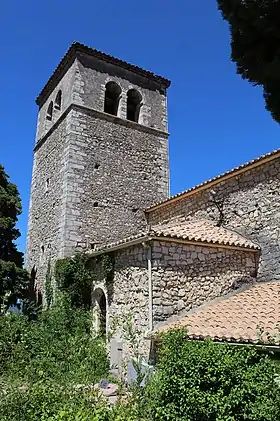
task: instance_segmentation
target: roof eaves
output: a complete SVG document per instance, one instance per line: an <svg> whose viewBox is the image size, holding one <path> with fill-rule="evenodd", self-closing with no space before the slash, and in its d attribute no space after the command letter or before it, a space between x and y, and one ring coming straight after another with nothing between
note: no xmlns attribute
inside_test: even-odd
<svg viewBox="0 0 280 421"><path fill-rule="evenodd" d="M169 234L164 234L164 232L152 232L151 230L150 234L154 236L155 240L156 239L162 238L168 240L168 239L172 240L173 239L186 241L184 242L189 243L194 243L206 246L210 246L219 247L219 246L242 249L246 249L256 251L260 251L261 249L259 245L254 243L253 242L248 240L248 241L247 245L246 243L242 244L241 242L219 241L215 241L201 240L198 239L193 236L172 234L168 233Z"/></svg>
<svg viewBox="0 0 280 421"><path fill-rule="evenodd" d="M158 83L162 86L166 88L170 87L171 81L150 71L148 71L119 59L75 41L72 44L63 57L46 84L36 99L36 103L40 106L53 87L62 77L67 69L79 52L82 53L93 56L97 58L118 66L152 80Z"/></svg>
<svg viewBox="0 0 280 421"><path fill-rule="evenodd" d="M223 337L215 336L206 336L202 335L186 334L185 340L204 341L210 339L216 343L226 343L232 345L240 346L249 345L253 345L259 347L263 347L280 352L280 343L278 342L275 343L265 342L258 340L242 338L238 338L222 336ZM147 339L151 339L157 341L161 341L161 335L169 331L159 331L155 329L155 330L148 332L145 337ZM177 329L175 325L173 329Z"/></svg>
<svg viewBox="0 0 280 421"><path fill-rule="evenodd" d="M59 82L65 73L71 65L73 62L76 56L75 54L76 50L75 45L75 41L69 48L58 64L53 73L46 84L37 97L35 102L39 106L41 105L55 84Z"/></svg>
<svg viewBox="0 0 280 421"><path fill-rule="evenodd" d="M151 237L146 233L141 233L136 235L128 237L122 240L116 242L110 243L100 247L90 250L89 249L86 253L92 256L96 256L105 253L111 252L117 250L126 248L151 240Z"/></svg>
<svg viewBox="0 0 280 421"><path fill-rule="evenodd" d="M158 233L152 230L148 232L143 232L139 234L134 235L118 241L110 243L100 247L87 251L86 253L92 256L96 256L105 253L111 252L117 250L126 248L153 240L159 240L172 241L177 240L186 244L193 244L200 245L206 247L219 247L232 248L240 250L258 251L261 249L258 245L251 242L250 244L246 245L233 244L218 242L200 241L196 239L190 239L186 236L182 236L173 234L163 235L162 233Z"/></svg>

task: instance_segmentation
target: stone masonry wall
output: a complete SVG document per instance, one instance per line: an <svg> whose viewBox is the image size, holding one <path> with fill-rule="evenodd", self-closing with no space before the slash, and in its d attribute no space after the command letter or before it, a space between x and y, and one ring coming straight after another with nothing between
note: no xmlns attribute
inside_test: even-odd
<svg viewBox="0 0 280 421"><path fill-rule="evenodd" d="M119 239L146 228L146 221L143 210L154 202L166 199L169 194L168 142L167 125L166 89L156 82L114 65L81 54L61 77L56 86L40 106L38 118L28 230L27 253L27 266L30 270L34 265L37 269L37 280L42 288L45 278L48 259L54 260L84 249ZM122 91L117 117L104 113L105 83L112 80L120 85ZM132 88L137 89L142 97L139 124L126 120L126 107L127 91ZM55 102L56 94L62 90L62 104L60 110L53 109L53 117L51 121L46 119L48 107L51 101Z"/></svg>
<svg viewBox="0 0 280 421"><path fill-rule="evenodd" d="M79 246L82 248L89 244L96 246L121 239L147 228L143 209L155 201L167 198L169 187L167 137L156 132L148 131L137 124L129 122L124 123L113 116L101 115L89 110L76 107L70 112L71 129L68 164L67 169L67 203L64 254L68 254Z"/></svg>
<svg viewBox="0 0 280 421"><path fill-rule="evenodd" d="M119 85L121 89L121 94L118 111L118 117L126 119L126 111L127 91L130 89L135 89L142 95L142 105L140 111L139 123L146 126L158 129L163 131L167 131L167 116L166 89L154 82L134 73L114 65L86 55L80 55L78 60L76 69L74 102L81 105L103 112L104 108L105 87L109 81L113 81Z"/></svg>
<svg viewBox="0 0 280 421"><path fill-rule="evenodd" d="M280 162L278 158L240 175L218 183L212 188L215 192L215 201L223 204L223 226L239 233L257 243L261 246L261 253L257 280L265 280L280 279L280 241L280 213L279 209L280 197ZM176 224L190 218L207 219L218 222L220 218L220 213L213 201L209 188L164 206L148 214L148 222L152 225L165 222Z"/></svg>
<svg viewBox="0 0 280 421"><path fill-rule="evenodd" d="M77 62L76 60L68 70L64 76L59 82L55 88L51 93L39 110L38 117L36 139L36 143L50 130L60 117L73 101L75 97L75 92L78 88L75 83L77 70ZM60 89L62 93L61 109L57 110L54 106L53 111L53 116L52 121L46 120L47 110L49 105L52 100L55 105L55 99L57 94Z"/></svg>
<svg viewBox="0 0 280 421"><path fill-rule="evenodd" d="M252 252L240 251L235 250L210 247L204 247L159 241L155 241L153 245L153 250L152 255L153 259L152 268L153 290L153 314L154 322L158 323L166 320L172 316L185 312L217 297L225 295L244 284L254 280L256 265L256 254Z"/></svg>
<svg viewBox="0 0 280 421"><path fill-rule="evenodd" d="M76 59L54 89L41 106L39 112L38 117L36 142L44 136L70 104L78 104L102 112L104 111L104 101L106 85L109 81L115 81L120 87L122 92L119 103L118 112L118 117L126 120L126 109L127 93L129 89L135 89L142 95L142 105L140 109L139 124L152 128L167 132L167 114L166 89L162 87L155 82L117 66L102 61L92 57L82 55ZM52 121L46 120L47 110L51 100L55 105L55 98L60 89L62 92L62 102L61 111L54 108Z"/></svg>
<svg viewBox="0 0 280 421"><path fill-rule="evenodd" d="M65 155L67 140L67 120L64 120L48 138L46 142L41 146L39 153L35 152L34 159L30 200L27 243L26 254L26 267L30 270L35 266L37 270L37 281L39 287L42 291L44 283L49 259L59 258L61 252L63 241L63 231L64 217L63 213L64 207L64 195L65 191L64 176Z"/></svg>
<svg viewBox="0 0 280 421"><path fill-rule="evenodd" d="M131 313L133 317L133 322L136 329L142 332L143 338L149 327L149 306L148 302L149 298L148 281L147 256L147 250L141 246L135 246L128 249L121 250L115 253L115 270L112 295L108 297L109 303L109 331L111 326L115 322L116 318L120 320L127 320L128 314ZM148 343L143 339L141 346L142 351L148 351ZM122 321L115 335L123 337L122 328Z"/></svg>

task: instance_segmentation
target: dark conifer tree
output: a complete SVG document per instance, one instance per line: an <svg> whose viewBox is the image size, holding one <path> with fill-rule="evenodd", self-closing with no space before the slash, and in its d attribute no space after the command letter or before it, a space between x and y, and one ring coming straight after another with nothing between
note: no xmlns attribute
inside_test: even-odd
<svg viewBox="0 0 280 421"><path fill-rule="evenodd" d="M16 305L18 299L24 299L25 297L29 282L29 277L27 271L23 269L23 253L18 251L15 242L21 235L16 226L17 221L22 209L18 190L15 184L11 183L8 175L4 172L4 167L0 164L0 313L4 312L12 305Z"/></svg>
<svg viewBox="0 0 280 421"><path fill-rule="evenodd" d="M280 17L280 0L217 0L219 10L221 11L224 19L229 23L231 36L231 60L237 64L237 73L254 85L262 86L267 110L271 113L272 117L278 122L280 122Z"/></svg>

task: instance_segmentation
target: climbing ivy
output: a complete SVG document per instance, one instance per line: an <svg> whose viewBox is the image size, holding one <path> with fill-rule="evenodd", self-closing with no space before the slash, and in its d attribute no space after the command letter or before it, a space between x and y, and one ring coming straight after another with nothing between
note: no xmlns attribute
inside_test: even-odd
<svg viewBox="0 0 280 421"><path fill-rule="evenodd" d="M114 259L112 254L105 254L95 258L85 253L78 253L73 256L58 260L55 265L55 270L54 270L57 289L62 292L67 293L70 298L72 307L80 307L89 309L91 305L91 294L93 285L105 280L107 288L112 285L114 274Z"/></svg>
<svg viewBox="0 0 280 421"><path fill-rule="evenodd" d="M90 308L91 298L92 275L88 263L88 256L82 252L71 257L68 257L57 261L55 265L55 278L58 290L67 294L70 298L72 306L88 309Z"/></svg>
<svg viewBox="0 0 280 421"><path fill-rule="evenodd" d="M110 254L104 254L100 256L100 260L104 278L105 278L106 285L109 286L112 284L114 276L114 256L111 252Z"/></svg>

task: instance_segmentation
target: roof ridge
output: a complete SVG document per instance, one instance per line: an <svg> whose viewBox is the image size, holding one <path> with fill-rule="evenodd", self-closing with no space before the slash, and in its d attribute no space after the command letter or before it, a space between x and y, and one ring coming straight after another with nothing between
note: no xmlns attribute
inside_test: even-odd
<svg viewBox="0 0 280 421"><path fill-rule="evenodd" d="M215 184L222 182L224 178L230 178L236 175L236 173L241 171L244 172L250 170L251 166L257 165L261 165L267 162L271 157L271 160L276 159L278 154L280 154L280 147L270 152L263 154L258 157L238 166L231 169L223 173L213 177L192 187L174 195L170 196L169 198L162 201L154 204L145 210L145 212L151 212L159 207L167 205L175 200L178 200L188 195L189 194L194 193L201 188L209 188L208 186L215 182Z"/></svg>
<svg viewBox="0 0 280 421"><path fill-rule="evenodd" d="M244 243L231 241L228 240L222 241L219 238L210 242L208 239L202 239L197 236L193 235L190 237L187 233L183 234L183 233L176 234L168 231L164 233L164 228L173 228L177 227L181 228L184 227L184 223L177 225L168 226L168 224L164 224L151 227L147 227L147 230L141 232L134 235L129 236L117 241L102 245L92 250L87 251L92 254L97 253L110 252L110 250L133 243L138 240L147 239L154 239L163 237L167 240L178 239L184 240L187 242L192 241L201 245L210 246L214 246L218 247L224 246L245 248L249 250L260 250L260 246L256 243L240 234L230 230L224 227L218 227L214 225L211 221L202 219L203 220L194 220L197 222L208 222L212 227L216 229L223 228L223 230L231 232L239 238L244 240ZM157 230L157 227L162 228L162 230Z"/></svg>
<svg viewBox="0 0 280 421"><path fill-rule="evenodd" d="M169 87L171 83L169 79L163 77L152 72L139 67L105 53L93 48L87 46L75 40L70 46L56 67L53 73L41 91L36 99L36 103L40 106L44 99L52 89L54 84L59 80L64 71L68 69L69 63L71 63L77 52L88 54L108 62L126 69L127 70L138 74L149 79L153 80L158 83L167 88Z"/></svg>
<svg viewBox="0 0 280 421"><path fill-rule="evenodd" d="M244 247L249 249L260 250L260 245L256 243L249 238L229 228L223 226L219 226L215 225L213 221L206 219L190 219L177 224L158 224L153 227L154 231L157 235L163 235L164 237L179 238L183 238L190 241L201 242L207 244L218 245L226 245L233 246ZM207 229L214 229L213 235L213 239L207 239L207 233L206 231L204 237L200 235L202 233L193 231L192 236L187 232L182 232L182 228L191 229L193 224L193 228L196 225L201 225L205 224ZM226 238L223 240L216 235L216 241L215 238L215 230L219 232L227 232L233 235L238 239L243 240L243 244L234 240L230 238ZM176 232L168 232L168 229L176 231L176 227L180 231L177 235Z"/></svg>

